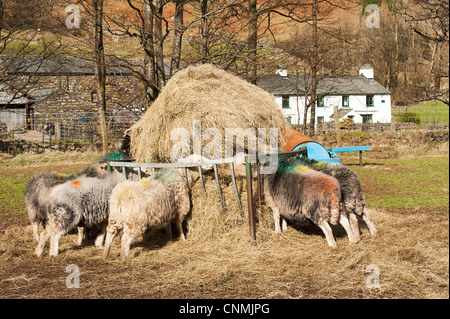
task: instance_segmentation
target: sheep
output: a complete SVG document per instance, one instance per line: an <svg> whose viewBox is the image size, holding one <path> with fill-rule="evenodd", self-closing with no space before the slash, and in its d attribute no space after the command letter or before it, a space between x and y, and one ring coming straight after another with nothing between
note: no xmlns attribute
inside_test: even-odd
<svg viewBox="0 0 450 319"><path fill-rule="evenodd" d="M26 186L24 196L25 194L25 202L30 222L31 222L34 240L39 241L39 226L41 223L45 229L47 221L48 200L48 196L54 186L64 183L74 177L73 175L65 175L52 172L38 175L31 177Z"/></svg>
<svg viewBox="0 0 450 319"><path fill-rule="evenodd" d="M126 178L121 173L114 171L98 177L93 177L81 176L74 180L68 181L53 187L48 196L49 206L47 214L47 226L40 236L35 252L37 256L41 256L46 243L50 238L50 247L49 256L55 256L58 254L58 245L60 237L72 229L78 226L90 227L94 225L101 226L102 229L95 242L96 246L102 246L105 231L104 230L109 213L109 197L114 187Z"/></svg>
<svg viewBox="0 0 450 319"><path fill-rule="evenodd" d="M364 197L362 193L361 183L356 173L344 165L337 163L333 163L310 161L309 166L313 169L334 177L338 180L340 186L341 194L340 212L349 218L352 229L358 242L360 239L360 231L359 231L357 215L361 216L367 225L372 237L377 237L377 230L373 221L371 220L369 211L365 203ZM302 163L306 163L304 159Z"/></svg>
<svg viewBox="0 0 450 319"><path fill-rule="evenodd" d="M170 169L163 169L157 172L153 177L134 182L126 181L117 185L112 192L110 202L110 214L107 227L104 251L104 258L108 257L114 237L123 229L120 255L122 260L126 260L129 256L130 246L139 237L143 235L148 228L153 227L159 228L166 227L171 238L171 222L174 222L180 235L180 240L185 241L185 237L182 224L191 207L190 196L190 188L200 176L197 167L187 168L187 183L186 183L183 169L178 168ZM192 155L187 158L178 161L188 163L197 162L205 158ZM209 171L213 166L203 166L202 171Z"/></svg>
<svg viewBox="0 0 450 319"><path fill-rule="evenodd" d="M76 178L76 176L89 176L94 177L102 174L97 166L92 165L87 167L86 167L76 175L66 175L53 172L36 175L30 178L26 186L24 194L26 207L27 209L29 219L32 226L33 236L36 241L39 242L39 225L41 225L45 228L47 222L48 198L50 192L55 186ZM82 232L80 233L79 243L81 244Z"/></svg>
<svg viewBox="0 0 450 319"><path fill-rule="evenodd" d="M347 217L339 213L339 206L341 195L338 181L334 178L323 173L313 170L306 166L290 166L289 162L285 162L281 159L277 171L273 174L268 174L264 176L264 191L266 203L273 211L276 232L281 232L280 227L280 215L287 219L291 220L304 221L305 218L319 226L324 233L329 246L335 248L337 245L335 240L329 223L334 225L339 222L344 228L347 233L350 242L357 242Z"/></svg>

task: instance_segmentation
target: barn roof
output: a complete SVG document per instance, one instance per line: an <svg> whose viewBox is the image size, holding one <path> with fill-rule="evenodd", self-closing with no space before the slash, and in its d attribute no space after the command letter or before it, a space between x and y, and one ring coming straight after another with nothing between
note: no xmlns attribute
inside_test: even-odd
<svg viewBox="0 0 450 319"><path fill-rule="evenodd" d="M22 75L94 75L95 71L93 60L88 58L56 56L54 57L28 56L0 56L0 65L7 69L9 74ZM107 75L130 75L133 73L127 68L119 65L119 61L110 59L106 61L107 66L106 71Z"/></svg>

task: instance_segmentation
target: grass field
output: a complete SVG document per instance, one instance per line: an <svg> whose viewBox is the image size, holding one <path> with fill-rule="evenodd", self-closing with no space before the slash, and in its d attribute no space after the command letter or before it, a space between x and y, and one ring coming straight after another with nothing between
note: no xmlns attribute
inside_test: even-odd
<svg viewBox="0 0 450 319"><path fill-rule="evenodd" d="M157 233L148 240L132 245L130 262L122 263L117 257L121 240L116 239L113 245L110 259L104 260L101 252L91 241L80 248L76 246L76 234L64 236L60 242L60 254L53 258L47 256L48 250L44 250L45 257L37 258L34 254L35 245L28 222L23 197L23 193L27 180L34 174L53 170L64 173L73 173L94 160L97 154L62 154L24 155L0 160L0 298L288 298L449 298L449 164L448 143L412 149L400 146L388 159L375 152L365 154L363 167L359 167L357 155L345 155L341 161L357 172L361 179L364 193L379 233L379 237L371 238L366 227L361 227L362 241L355 245L350 245L344 231L338 226L333 228L339 248L329 249L319 228L311 227L305 228L291 227L281 235L274 234L270 211L266 209L258 210L257 239L255 244L249 244L246 216L240 217L239 212L230 210L214 216L207 216L208 211L221 204L216 194L214 180L206 178L208 197L198 203L204 207L203 217L193 216L187 219L187 242L177 240L167 241ZM66 265L77 264L81 270L80 289L67 289L66 284ZM366 284L373 265L380 270L380 287L372 288ZM210 232L198 233L195 223L203 220ZM201 194L198 183L194 186L193 193ZM221 184L227 197L227 185Z"/></svg>
<svg viewBox="0 0 450 319"><path fill-rule="evenodd" d="M417 114L418 118L420 119L420 123L425 124L449 124L449 106L448 106L442 102L438 101L428 101L430 102L421 103L417 105L411 106L407 108L408 113L413 113ZM397 119L394 116L394 121ZM395 115L397 113L392 113Z"/></svg>

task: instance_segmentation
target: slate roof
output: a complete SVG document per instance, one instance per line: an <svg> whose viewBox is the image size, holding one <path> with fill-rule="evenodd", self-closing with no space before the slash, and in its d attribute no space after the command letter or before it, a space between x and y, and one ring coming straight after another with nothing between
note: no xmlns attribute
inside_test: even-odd
<svg viewBox="0 0 450 319"><path fill-rule="evenodd" d="M346 95L389 94L391 93L374 79L368 79L362 75L346 75L344 76L327 76L319 80L317 94L322 95ZM263 75L258 78L257 85L261 88L275 95L297 95L296 83L298 83L298 91L299 95L305 95L305 83L307 88L310 88L311 82L311 77L300 75L298 78L293 75L284 76L276 75Z"/></svg>
<svg viewBox="0 0 450 319"><path fill-rule="evenodd" d="M5 86L4 86L0 84L0 105L4 105L8 104L12 106L15 105L23 105L29 103L29 99L25 96L21 96L17 93L15 97L13 92L12 94Z"/></svg>
<svg viewBox="0 0 450 319"><path fill-rule="evenodd" d="M8 69L8 73L13 74L40 75L94 75L95 73L94 64L92 60L87 58L73 57L64 57L60 56L44 58L40 56L19 56L15 57L7 56L0 56L0 64L2 64ZM131 75L132 73L128 68L117 66L107 66L106 71L107 75ZM107 61L107 64L114 61Z"/></svg>

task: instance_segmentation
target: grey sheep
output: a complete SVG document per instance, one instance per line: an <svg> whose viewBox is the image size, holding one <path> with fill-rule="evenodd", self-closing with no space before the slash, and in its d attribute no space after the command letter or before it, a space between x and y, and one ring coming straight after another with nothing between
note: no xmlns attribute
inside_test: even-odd
<svg viewBox="0 0 450 319"><path fill-rule="evenodd" d="M298 221L302 222L306 219L319 226L325 235L327 242L330 247L337 247L332 231L329 223L334 224L340 223L346 231L349 238L350 242L357 242L355 238L347 217L339 212L339 206L341 195L338 181L334 178L323 173L313 170L306 166L300 165L293 165L288 161L284 161L280 159L277 171L273 174L268 174L264 176L264 192L267 205L272 209L274 215L275 227L275 232L280 232L280 215L289 220ZM283 228L287 227L284 220Z"/></svg>
<svg viewBox="0 0 450 319"><path fill-rule="evenodd" d="M98 236L95 243L98 247L102 245L107 221L109 213L109 198L114 187L126 178L121 173L114 171L98 177L91 177L81 176L74 180L57 185L53 187L48 196L49 204L47 220L47 226L40 236L38 245L35 251L37 256L41 256L46 243L50 238L50 247L49 256L56 256L58 253L58 245L60 237L77 226L90 227L94 225L101 226L101 232Z"/></svg>
<svg viewBox="0 0 450 319"><path fill-rule="evenodd" d="M92 176L90 177L98 176L102 173L97 166L92 165L85 168L76 175L66 175L53 172L36 175L30 178L26 186L24 194L26 207L27 209L29 219L32 226L33 236L36 241L39 241L39 226L42 225L45 229L47 222L48 203L48 198L51 191L56 185L62 184L72 179L74 179L78 176ZM82 237L80 233L79 244Z"/></svg>
<svg viewBox="0 0 450 319"><path fill-rule="evenodd" d="M370 217L369 211L366 205L361 186L360 180L356 173L344 165L336 163L318 162L311 162L308 166L316 170L324 173L337 179L339 183L341 194L340 212L349 218L352 229L358 242L360 239L360 232L356 215L361 216L368 227L369 231L374 238L377 234L377 230L374 223Z"/></svg>

